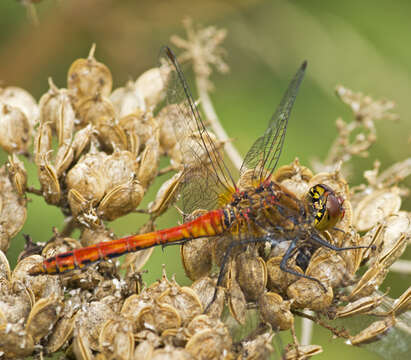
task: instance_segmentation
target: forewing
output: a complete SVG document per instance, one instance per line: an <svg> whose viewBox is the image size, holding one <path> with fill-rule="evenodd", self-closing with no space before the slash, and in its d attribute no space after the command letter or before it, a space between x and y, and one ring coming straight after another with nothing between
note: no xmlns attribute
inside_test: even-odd
<svg viewBox="0 0 411 360"><path fill-rule="evenodd" d="M173 122L182 164L184 168L184 175L181 183L180 194L183 212L188 214L197 209L211 209L218 206L221 195L232 192L235 186L233 179L221 155L222 150L217 144L214 136L209 133L200 115L177 59L169 47L164 47L160 54L160 61L167 86L166 105L174 107L174 117Z"/></svg>
<svg viewBox="0 0 411 360"><path fill-rule="evenodd" d="M255 141L246 155L240 170L240 177L248 170L253 170L253 181L257 181L261 183L271 175L276 167L283 147L288 121L297 93L305 72L307 62L304 62L299 69L291 82L276 111L272 117L264 134Z"/></svg>

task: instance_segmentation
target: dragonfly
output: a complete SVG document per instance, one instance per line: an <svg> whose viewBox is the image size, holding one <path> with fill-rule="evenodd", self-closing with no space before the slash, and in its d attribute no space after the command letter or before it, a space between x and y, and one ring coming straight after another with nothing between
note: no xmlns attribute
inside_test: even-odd
<svg viewBox="0 0 411 360"><path fill-rule="evenodd" d="M308 243L318 247L322 246L335 251L358 249L358 246L346 247L338 247L328 242L323 234L324 230L333 228L344 215L343 199L325 184L318 184L310 188L306 198L301 199L272 179L283 148L288 122L298 91L306 70L307 62L303 62L290 83L277 109L271 118L265 131L254 143L246 155L240 170L239 178L245 185L240 188L235 181L214 139L207 129L176 57L169 47L164 47L161 52L160 60L171 70L168 81L166 100L168 104L177 106L179 118L184 120L187 134L197 133L197 146L189 145L181 138L182 158L194 158L196 163L185 166L179 190L183 206L183 212L188 214L197 209L207 209L205 213L180 225L147 233L127 236L122 238L68 251L49 258L31 268L30 275L49 274L58 274L77 269L81 269L91 264L155 246L164 246L172 244L180 244L203 237L214 237L230 239L230 243L226 250L217 281L217 287L223 282L224 266L234 247L266 243L273 247L285 241L289 242L288 248L282 258L280 265L281 270L319 283L326 292L325 286L317 278L295 271L287 263L297 250Z"/></svg>

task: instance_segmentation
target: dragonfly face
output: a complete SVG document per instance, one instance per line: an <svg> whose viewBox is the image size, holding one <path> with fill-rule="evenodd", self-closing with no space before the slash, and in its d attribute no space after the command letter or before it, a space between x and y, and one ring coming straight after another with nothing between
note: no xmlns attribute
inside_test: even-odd
<svg viewBox="0 0 411 360"><path fill-rule="evenodd" d="M339 196L337 196L335 192L329 187L323 184L318 184L309 189L307 196L308 201L312 203L313 210L315 218L314 222L314 226L319 230L325 230L330 229L335 226L338 221L344 217L343 199Z"/></svg>

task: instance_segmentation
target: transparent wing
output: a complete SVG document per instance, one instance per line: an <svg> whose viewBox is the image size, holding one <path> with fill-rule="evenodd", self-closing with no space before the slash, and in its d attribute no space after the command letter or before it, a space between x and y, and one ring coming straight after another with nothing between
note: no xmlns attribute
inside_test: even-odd
<svg viewBox="0 0 411 360"><path fill-rule="evenodd" d="M172 120L181 157L181 161L184 167L184 174L180 190L180 194L182 205L182 210L187 214L196 209L212 209L219 205L222 194L232 193L235 187L235 183L222 157L222 146L218 146L215 137L209 133L200 115L177 59L169 47L163 47L160 53L160 61L165 73L167 88L166 103L173 108L170 112L174 114Z"/></svg>
<svg viewBox="0 0 411 360"><path fill-rule="evenodd" d="M255 141L246 155L240 170L240 177L248 170L253 170L253 180L257 180L261 183L271 175L276 167L281 153L287 128L288 120L300 85L305 73L307 62L304 62L299 69L290 84L277 109L272 117L264 134Z"/></svg>

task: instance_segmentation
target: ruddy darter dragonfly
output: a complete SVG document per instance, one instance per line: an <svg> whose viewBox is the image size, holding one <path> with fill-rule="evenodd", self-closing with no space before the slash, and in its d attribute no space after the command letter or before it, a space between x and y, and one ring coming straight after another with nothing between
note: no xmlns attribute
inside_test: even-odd
<svg viewBox="0 0 411 360"><path fill-rule="evenodd" d="M318 279L295 271L287 266L287 260L302 246L310 242L317 246L323 246L336 251L351 250L359 247L337 247L325 240L321 231L332 228L344 216L343 199L327 186L322 184L317 184L310 189L305 199L298 199L294 194L272 180L272 176L277 164L283 147L288 121L296 96L307 66L305 61L296 73L263 135L256 140L246 155L240 170L240 180L245 179L246 186L240 190L223 160L215 142L207 130L198 110L176 57L169 48L165 47L162 51L161 59L163 68L169 69L168 76L167 104L177 106L178 117L187 125L184 131L188 136L196 134L197 141L195 145L188 145L183 135L180 140L182 159L196 159L186 166L180 188L184 212L188 214L195 209L208 209L206 213L181 225L158 231L124 237L119 239L69 251L46 259L31 269L30 274L60 274L71 270L83 268L91 264L155 246L181 243L203 237L223 237L232 239L223 258L227 260L233 247L254 243L268 243L273 246L285 241L291 242L280 263L281 270L317 282L325 289ZM221 284L224 268L223 262L217 284ZM181 129L176 129L176 133L181 133Z"/></svg>

